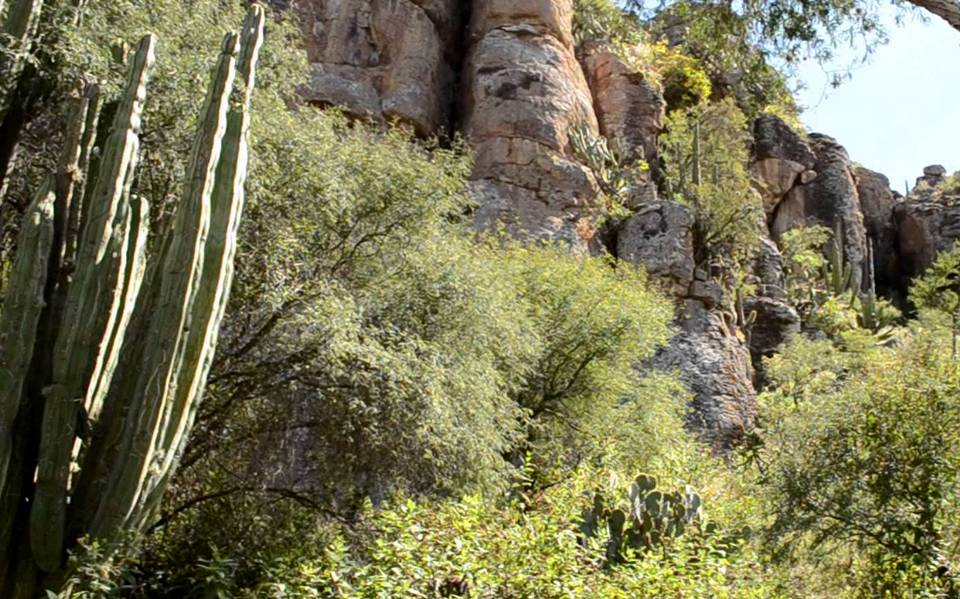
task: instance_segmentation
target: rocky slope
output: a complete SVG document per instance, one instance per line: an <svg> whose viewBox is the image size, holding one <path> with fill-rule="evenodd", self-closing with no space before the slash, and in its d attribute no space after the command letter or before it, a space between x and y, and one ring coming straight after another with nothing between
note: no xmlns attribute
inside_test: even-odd
<svg viewBox="0 0 960 599"><path fill-rule="evenodd" d="M471 188L477 203L475 222L480 229L503 225L518 238L562 240L577 252L597 251L601 245L590 216L601 194L591 171L576 159L569 138L575 130L608 137L633 158L643 156L656 168L657 136L663 127L665 104L659 89L603 48L575 47L572 30L573 0L293 0L282 3L302 19L313 77L301 92L307 103L340 106L349 114L381 122L400 121L425 136L463 133L477 155ZM654 184L638 187L627 207L633 212L608 235L607 247L620 258L642 266L676 298L678 334L652 361L654 368L677 369L695 394L691 423L720 447L735 442L749 426L756 410L756 364L800 328L799 316L786 300L782 262L776 242L789 229L814 222L842 232L845 253L856 265L854 277L859 282L872 243L879 291L902 304L909 281L960 236L960 210L940 188L945 179L943 168L928 168L909 199L893 193L885 177L852 163L843 147L829 136L799 134L774 116L764 116L753 123L751 177L764 202L769 237L760 244L754 275L760 293L743 307L757 316L748 342L718 286L694 266L693 216L685 205L658 198Z"/></svg>

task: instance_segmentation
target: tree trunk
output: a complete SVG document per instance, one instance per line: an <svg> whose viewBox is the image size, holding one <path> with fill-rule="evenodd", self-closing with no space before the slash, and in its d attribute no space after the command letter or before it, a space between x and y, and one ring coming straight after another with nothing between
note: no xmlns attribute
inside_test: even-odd
<svg viewBox="0 0 960 599"><path fill-rule="evenodd" d="M943 19L953 28L960 31L960 1L956 0L907 0L912 4L925 10Z"/></svg>

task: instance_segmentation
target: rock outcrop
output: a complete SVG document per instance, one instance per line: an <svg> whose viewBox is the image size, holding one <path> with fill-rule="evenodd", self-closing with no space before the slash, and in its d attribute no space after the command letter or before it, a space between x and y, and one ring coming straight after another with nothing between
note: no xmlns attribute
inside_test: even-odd
<svg viewBox="0 0 960 599"><path fill-rule="evenodd" d="M679 297L686 296L694 279L693 215L688 208L676 202L659 200L639 208L620 228L617 236L616 255L621 259L644 268L652 280L671 295Z"/></svg>
<svg viewBox="0 0 960 599"><path fill-rule="evenodd" d="M657 139L664 126L666 104L660 89L641 73L635 72L614 53L601 48L590 48L583 51L582 62L593 97L601 133L630 161L641 159L645 160L655 175L658 164L658 146Z"/></svg>
<svg viewBox="0 0 960 599"><path fill-rule="evenodd" d="M938 253L951 249L960 236L960 205L951 205L925 200L909 200L897 205L895 213L900 273L908 279L922 274L934 261Z"/></svg>
<svg viewBox="0 0 960 599"><path fill-rule="evenodd" d="M421 136L438 133L448 128L453 95L455 53L451 52L462 18L460 3L454 0L293 0L292 4L304 27L311 73L310 82L301 88L301 96L306 102L343 108L348 114L381 122L396 120L412 126Z"/></svg>
<svg viewBox="0 0 960 599"><path fill-rule="evenodd" d="M789 229L815 224L841 231L845 257L852 262L857 285L872 244L880 293L904 305L908 283L960 237L960 196L947 188L946 168L928 167L906 200L892 192L886 177L852 163L843 147L825 135L799 133L775 116L762 116L753 123L752 157L749 170L755 191L763 198L766 225L748 282L757 290L753 298L730 299L695 257L694 216L683 204L657 197L658 139L664 124L665 103L659 87L607 49L590 43L576 48L572 31L573 0L303 0L271 0L297 12L306 31L312 79L301 91L305 102L340 106L349 114L383 123L398 119L423 136L463 133L476 155L470 190L476 202L474 219L477 229L505 228L511 235L524 240L558 240L580 254L597 250L603 244L620 259L644 268L656 284L677 301L677 335L650 363L655 368L678 371L694 393L691 423L718 446L729 447L751 427L756 408L755 385L763 383L762 360L800 331L800 318L786 294L782 259L776 242ZM651 175L633 186L622 202L629 213L598 236L595 230L601 193L593 173L578 158L571 144L572 133L604 137L627 160L646 159Z"/></svg>
<svg viewBox="0 0 960 599"><path fill-rule="evenodd" d="M691 426L715 446L725 448L734 446L750 428L756 415L756 393L752 385L753 373L749 354L742 337L724 312L709 309L699 300L692 299L682 302L677 321L679 331L668 346L660 351L651 362L654 367L667 371L677 371L694 396L688 420Z"/></svg>
<svg viewBox="0 0 960 599"><path fill-rule="evenodd" d="M464 66L462 99L463 131L476 153L473 190L477 203L476 224L480 229L504 225L511 234L524 239L561 239L577 251L587 251L594 235L589 210L600 193L590 171L571 156L570 135L576 127L598 136L599 129L586 79L575 57L572 36L572 0L539 1L476 0L470 24L470 46Z"/></svg>

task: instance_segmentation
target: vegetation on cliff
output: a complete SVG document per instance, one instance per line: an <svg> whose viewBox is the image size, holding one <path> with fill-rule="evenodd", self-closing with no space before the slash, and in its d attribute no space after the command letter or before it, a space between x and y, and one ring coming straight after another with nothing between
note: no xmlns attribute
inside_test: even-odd
<svg viewBox="0 0 960 599"><path fill-rule="evenodd" d="M673 318L688 300L714 309L721 326L744 348L763 324L748 302L762 297L754 270L770 218L750 167L751 122L762 114L797 117L785 77L768 63L771 49L754 38L782 32L788 58L820 25L842 20L869 34L870 15L832 2L817 19L785 2L763 20L709 4L679 3L655 15L627 12L607 0L579 0L573 29L578 52L597 45L611 50L667 100L657 162L640 166L600 157L599 166L612 171L599 187L625 205L643 184L692 215L691 272L682 298L670 298L660 280L597 246L593 255L574 255L563 243L519 242L500 230L480 232L473 226L472 150L455 135L436 140L299 101L296 87L308 77L298 28L287 11L269 11L252 108L245 212L222 276L203 295L229 297L213 356L210 338L170 371L203 373L171 392L186 415L168 444L150 448L158 465L143 476L158 481L138 508L99 510L116 527L72 527L53 547L46 532L65 530L29 477L3 499L33 518L16 525L21 537L2 551L38 547L4 563L2 581L16 596L99 597L957 597L960 592L960 373L956 356L960 266L957 251L946 252L912 288L905 316L878 293L872 263L857 285L841 228L799 227L779 237L784 303L797 313L797 334L770 355L758 354L759 413L730 447L711 447L694 427L695 391L678 373L649 367L683 323ZM51 211L29 204L70 143L67 91L80 77L101 82L105 123L123 113L132 44L149 30L159 37L157 66L143 112L139 170L122 169L131 204L149 202L134 263L156 263L175 250L149 239L183 239L180 221L201 167L191 166L191 145L220 37L244 18L241 4L210 0L124 0L110 3L54 2L37 27L40 52L16 69L19 149L5 183L0 274L3 372L38 367L17 352L22 325L36 322L41 309L21 284L37 253L56 257L34 229ZM148 297L138 309L117 371L133 380L113 394L139 403L154 348L190 338L221 314L167 324L172 301L154 311ZM138 465L141 422L122 409L109 428L64 394L69 437L58 438L60 472L76 472L106 437L129 435L131 450L119 455ZM44 410L54 405L41 377L2 400L2 435L16 429L19 446L40 448L39 428L5 416L21 397ZM173 266L148 270L146 284L166 290L191 281ZM240 81L221 104L245 114L250 90ZM98 161L113 156L105 125L94 141ZM95 465L98 476L125 471L119 459ZM667 39L678 18L687 28L683 41ZM85 389L99 380L76 368ZM42 477L51 464L33 457Z"/></svg>

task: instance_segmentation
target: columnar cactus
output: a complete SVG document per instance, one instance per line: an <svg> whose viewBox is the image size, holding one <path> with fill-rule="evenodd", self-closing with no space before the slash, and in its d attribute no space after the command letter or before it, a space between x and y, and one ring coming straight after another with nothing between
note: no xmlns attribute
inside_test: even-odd
<svg viewBox="0 0 960 599"><path fill-rule="evenodd" d="M24 567L55 574L63 569L66 551L81 535L110 538L123 530L142 530L148 526L181 454L203 392L231 282L237 230L243 208L251 98L258 55L263 40L264 10L253 6L240 33L227 34L206 100L175 221L147 264L148 204L131 192L138 161L140 123L157 42L153 36L144 37L130 63L130 75L109 135L100 151L99 171L89 186L82 185L96 125L97 87L85 84L75 98L60 168L29 208L0 322L0 499L0 596L29 596L10 578L13 571L21 578ZM35 481L23 474L35 470Z"/></svg>
<svg viewBox="0 0 960 599"><path fill-rule="evenodd" d="M843 247L844 243L842 226L839 222L835 227L828 259L822 266L822 276L829 292L835 296L840 296L852 290L853 274L854 265L846 259Z"/></svg>

